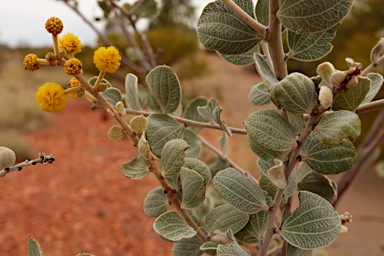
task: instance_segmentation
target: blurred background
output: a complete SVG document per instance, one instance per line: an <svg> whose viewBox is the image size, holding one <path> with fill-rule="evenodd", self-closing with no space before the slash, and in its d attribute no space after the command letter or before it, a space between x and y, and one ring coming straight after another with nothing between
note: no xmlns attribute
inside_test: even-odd
<svg viewBox="0 0 384 256"><path fill-rule="evenodd" d="M86 78L99 74L92 63L93 51L104 42L96 34L95 29L116 45L123 54L132 59L135 55L118 25L101 1L93 0L79 0L77 6L78 14L71 6L72 1L36 0L16 0L1 3L0 14L0 145L8 147L15 151L19 162L37 157L38 152L54 153L57 159L53 165L28 167L19 172L10 174L0 181L2 189L0 211L0 255L27 255L27 237L32 236L40 243L45 255L75 255L83 251L99 255L171 255L171 244L161 240L152 229L153 220L145 216L142 207L146 194L158 185L151 175L140 181L135 181L124 178L120 171L120 165L138 154L128 140L110 141L105 134L115 122L99 111L91 111L89 101L71 101L64 111L52 114L40 111L34 99L38 87L49 80L66 86L70 78L60 67L42 67L36 72L25 71L22 62L25 54L34 53L42 58L51 50L51 36L44 28L45 21L52 16L60 17L65 25L61 36L69 32L78 36L83 45L82 51L77 57L82 60ZM195 31L197 20L208 0L164 0L160 11L141 18L136 27L145 34L156 55L157 63L170 65L179 77L183 91L183 104L200 95L208 98L215 97L223 108L223 118L230 126L241 127L247 116L258 109L246 100L251 87L261 81L253 66L239 67L228 63L214 53L204 50L199 43ZM326 251L331 255L384 255L384 200L384 174L377 169L368 166L356 179L336 209L341 213L348 209L355 218L349 233L338 238ZM288 64L290 71L299 71L309 75L315 75L316 66L321 62L330 61L340 70L346 69L345 57L350 57L366 66L370 64L369 55L371 49L384 34L384 8L381 0L355 0L353 10L343 22L333 43L334 47L331 53L323 59L315 62L307 63L289 60ZM256 157L248 148L246 140L243 135L234 135L234 139L229 139L228 155L242 167L257 176ZM123 66L116 74L107 77L115 87L123 89L125 74L135 71ZM377 115L377 111L361 116L364 130L368 129ZM219 147L218 139L222 133L215 131L205 131L203 133L212 144ZM138 75L140 83L144 83L144 75ZM384 98L383 88L376 98ZM364 133L355 143L357 144L364 138ZM376 71L384 74L383 66ZM120 5L134 1L119 1Z"/></svg>

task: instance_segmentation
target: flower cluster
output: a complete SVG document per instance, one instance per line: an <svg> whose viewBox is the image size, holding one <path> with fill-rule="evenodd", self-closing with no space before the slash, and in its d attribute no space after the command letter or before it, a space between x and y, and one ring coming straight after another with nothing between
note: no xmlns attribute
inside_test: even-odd
<svg viewBox="0 0 384 256"><path fill-rule="evenodd" d="M77 75L81 73L82 69L82 65L81 61L76 58L72 58L68 60L67 60L64 65L64 71L69 75Z"/></svg>
<svg viewBox="0 0 384 256"><path fill-rule="evenodd" d="M118 51L115 47L111 46L109 47L101 47L96 50L94 54L93 61L99 71L104 72L113 73L119 68L121 60L121 56L120 56Z"/></svg>
<svg viewBox="0 0 384 256"><path fill-rule="evenodd" d="M38 58L35 54L27 54L24 59L23 64L25 68L25 70L35 71L35 70L39 69Z"/></svg>
<svg viewBox="0 0 384 256"><path fill-rule="evenodd" d="M52 82L48 82L41 86L38 90L36 94L36 100L41 110L49 112L56 112L60 111L64 109L66 105L67 99L64 93L64 90L62 86L56 83Z"/></svg>

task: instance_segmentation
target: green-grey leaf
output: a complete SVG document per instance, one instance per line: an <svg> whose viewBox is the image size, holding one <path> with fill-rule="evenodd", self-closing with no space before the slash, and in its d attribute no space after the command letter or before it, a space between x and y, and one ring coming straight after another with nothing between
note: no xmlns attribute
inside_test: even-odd
<svg viewBox="0 0 384 256"><path fill-rule="evenodd" d="M158 157L160 157L162 149L167 142L173 139L182 138L184 135L184 127L178 123L175 119L165 114L152 114L147 118L148 126L146 131L147 139L151 147L153 153Z"/></svg>
<svg viewBox="0 0 384 256"><path fill-rule="evenodd" d="M102 92L101 94L109 104L114 108L117 102L122 101L122 96L120 90L116 88L111 87Z"/></svg>
<svg viewBox="0 0 384 256"><path fill-rule="evenodd" d="M161 108L157 103L153 95L149 92L147 92L147 98L146 96L147 100L147 103L150 110L156 111L160 111Z"/></svg>
<svg viewBox="0 0 384 256"><path fill-rule="evenodd" d="M250 92L248 96L249 101L253 104L257 106L260 106L268 104L271 102L270 92L268 90L265 86L263 82L257 84L252 87Z"/></svg>
<svg viewBox="0 0 384 256"><path fill-rule="evenodd" d="M241 241L247 243L254 243L260 240L262 237L265 231L267 225L267 221L268 213L265 211L260 211L256 213L251 215L247 224L243 229L236 233L235 232L235 237Z"/></svg>
<svg viewBox="0 0 384 256"><path fill-rule="evenodd" d="M337 184L326 176L313 171L309 173L298 183L298 189L304 191L308 191L317 194L331 203L335 202L337 198Z"/></svg>
<svg viewBox="0 0 384 256"><path fill-rule="evenodd" d="M236 207L240 211L245 213L252 214L264 209L268 208L266 202L264 193L256 182L251 176L247 175L243 175L233 168L227 168L217 173L213 180L214 186L220 195L231 204Z"/></svg>
<svg viewBox="0 0 384 256"><path fill-rule="evenodd" d="M138 80L137 76L133 74L130 73L126 75L125 80L126 100L126 104L129 109L137 110L141 110L141 107L139 99Z"/></svg>
<svg viewBox="0 0 384 256"><path fill-rule="evenodd" d="M289 152L290 150L283 151L273 150L263 146L257 142L254 138L249 135L247 137L249 145L252 151L260 158L270 163L272 161L273 163L273 159L281 159L286 156Z"/></svg>
<svg viewBox="0 0 384 256"><path fill-rule="evenodd" d="M165 144L161 153L161 157L160 168L162 172L163 177L169 177L177 175L180 171L180 170L183 165L183 160L185 156L185 151L188 147L188 146L187 142L181 139L174 139L169 141Z"/></svg>
<svg viewBox="0 0 384 256"><path fill-rule="evenodd" d="M182 186L182 208L196 208L200 206L204 202L205 196L205 187L204 178L199 174L195 171L184 167L182 167L180 173L180 178Z"/></svg>
<svg viewBox="0 0 384 256"><path fill-rule="evenodd" d="M238 244L236 243L231 243L229 244L222 244L218 245L217 250L217 256L251 256L251 255L248 250L247 250Z"/></svg>
<svg viewBox="0 0 384 256"><path fill-rule="evenodd" d="M200 248L203 244L203 243L199 238L198 236L194 236L194 237L182 240L173 244L172 249L173 254L176 256L197 256L202 255L202 250L201 252Z"/></svg>
<svg viewBox="0 0 384 256"><path fill-rule="evenodd" d="M227 143L228 139L227 138L227 134L224 132L222 136L219 138L219 142L221 149L222 153L225 155L227 151Z"/></svg>
<svg viewBox="0 0 384 256"><path fill-rule="evenodd" d="M156 16L159 10L159 9L157 6L157 2L154 0L147 0L143 1L137 1L135 2L135 6L133 7L136 11L135 10L135 15L140 18L150 18ZM136 5L138 5L137 9L136 6Z"/></svg>
<svg viewBox="0 0 384 256"><path fill-rule="evenodd" d="M156 233L162 238L168 241L175 242L179 241L183 239L191 238L196 235L196 231L186 223L184 219L180 215L174 211L169 211L160 215L154 222L153 227Z"/></svg>
<svg viewBox="0 0 384 256"><path fill-rule="evenodd" d="M255 47L249 51L241 54L231 55L227 55L223 54L219 55L227 61L235 65L241 66L245 66L250 65L255 63L254 56L254 54L259 52L259 45L255 45L257 46Z"/></svg>
<svg viewBox="0 0 384 256"><path fill-rule="evenodd" d="M206 98L199 97L190 101L187 106L185 110L185 114L184 115L186 119L202 122L208 122L208 119L200 115L197 109L197 107L202 107L207 105L209 103L208 102ZM199 127L191 127L192 129L196 130L200 130L203 128Z"/></svg>
<svg viewBox="0 0 384 256"><path fill-rule="evenodd" d="M305 142L302 149L303 154L302 159L315 171L322 174L337 174L349 170L356 163L357 159L357 155L356 150L354 146L350 140L346 139L342 139L340 144L336 145L327 145L321 142L317 135L312 132Z"/></svg>
<svg viewBox="0 0 384 256"><path fill-rule="evenodd" d="M262 55L258 54L254 55L256 67L258 73L261 77L263 81L265 86L270 93L270 96L275 105L279 106L279 105L273 93L276 85L279 81L274 74L274 73L270 68L265 60Z"/></svg>
<svg viewBox="0 0 384 256"><path fill-rule="evenodd" d="M340 22L350 10L353 0L330 0L326 1L306 0L282 0L280 3L280 8L277 15L281 22L288 30L298 33L313 33L327 30L340 23Z"/></svg>
<svg viewBox="0 0 384 256"><path fill-rule="evenodd" d="M212 113L214 122L218 124L226 134L231 137L232 136L232 132L227 126L224 120L221 119L221 116L222 108L219 106L215 108Z"/></svg>
<svg viewBox="0 0 384 256"><path fill-rule="evenodd" d="M164 113L171 113L175 111L178 107L181 102L181 90L179 82L177 75L173 72L171 68L167 66L157 66L146 76L146 81L153 96L155 100L160 106Z"/></svg>
<svg viewBox="0 0 384 256"><path fill-rule="evenodd" d="M229 229L230 229L235 233L241 230L247 223L249 219L249 215L245 213L240 212L233 206L229 204L225 204L216 208L209 212L205 219L205 227L209 234L214 234L218 233L224 235L226 234Z"/></svg>
<svg viewBox="0 0 384 256"><path fill-rule="evenodd" d="M269 22L269 0L258 0L255 9L255 13L257 21L266 26L268 26Z"/></svg>
<svg viewBox="0 0 384 256"><path fill-rule="evenodd" d="M200 115L206 120L211 121L209 122L214 122L213 113L216 107L219 107L219 105L216 99L212 98L211 98L205 106L197 106L197 110Z"/></svg>
<svg viewBox="0 0 384 256"><path fill-rule="evenodd" d="M384 37L382 37L379 41L372 49L370 56L371 63L375 63L377 64L379 59L384 53Z"/></svg>
<svg viewBox="0 0 384 256"><path fill-rule="evenodd" d="M339 216L330 203L321 197L311 192L302 191L299 193L300 205L289 217L285 218L283 217L280 235L290 244L301 249L313 249L326 246L333 242L339 233L341 224Z"/></svg>
<svg viewBox="0 0 384 256"><path fill-rule="evenodd" d="M147 216L152 217L157 217L164 213L168 208L169 205L167 197L164 192L164 190L162 187L158 187L149 192L144 201L144 211Z"/></svg>
<svg viewBox="0 0 384 256"><path fill-rule="evenodd" d="M324 144L334 145L340 143L340 139L347 138L354 139L358 137L361 132L361 122L358 115L351 111L345 110L341 110L328 113L322 118L314 130L318 135L321 140Z"/></svg>
<svg viewBox="0 0 384 256"><path fill-rule="evenodd" d="M28 256L44 256L44 255L41 249L39 244L36 241L36 240L31 237L29 237L28 242Z"/></svg>
<svg viewBox="0 0 384 256"><path fill-rule="evenodd" d="M370 73L366 76L371 80L371 83L369 91L365 97L365 98L362 103L362 104L371 102L380 90L382 86L383 82L383 77L381 74L375 73Z"/></svg>
<svg viewBox="0 0 384 256"><path fill-rule="evenodd" d="M217 249L218 244L214 242L207 242L202 245L201 244L200 250L209 255L214 255L212 256L216 255Z"/></svg>
<svg viewBox="0 0 384 256"><path fill-rule="evenodd" d="M308 252L312 252L308 250L303 250L299 248L295 247L292 245L288 243L287 246L287 256L308 256L306 255L310 256L308 254ZM310 255L312 255L311 253Z"/></svg>
<svg viewBox="0 0 384 256"><path fill-rule="evenodd" d="M273 110L260 110L252 114L245 120L244 124L247 131L250 137L258 143L263 146L272 150L281 151L286 151L291 150L294 145L295 138L295 134L293 128L285 118Z"/></svg>
<svg viewBox="0 0 384 256"><path fill-rule="evenodd" d="M313 108L317 103L317 95L315 90L315 86L312 80L306 76L300 73L291 73L276 85L274 92L275 96L283 108L290 112L294 114L310 114Z"/></svg>
<svg viewBox="0 0 384 256"><path fill-rule="evenodd" d="M301 134L305 126L304 117L302 114L294 114L288 111L287 110L287 115L289 123L291 124L294 130L296 135L297 135Z"/></svg>
<svg viewBox="0 0 384 256"><path fill-rule="evenodd" d="M254 48L259 41L256 31L241 19L221 1L216 1L208 4L204 9L199 19L197 27L197 31L200 42L208 49L215 50L222 54L227 54L231 55L240 54L247 52ZM234 2L242 9L250 15L253 16L253 5L251 0L235 0Z"/></svg>
<svg viewBox="0 0 384 256"><path fill-rule="evenodd" d="M325 56L331 51L333 47L331 43L336 36L336 32L339 26L339 24L329 29L316 33L307 33L299 34L288 30L288 44L291 58L294 59L304 61L314 61L320 59Z"/></svg>
<svg viewBox="0 0 384 256"><path fill-rule="evenodd" d="M257 165L262 173L267 174L268 170L275 165L274 164L273 158L271 161L267 161L259 157L257 160Z"/></svg>
<svg viewBox="0 0 384 256"><path fill-rule="evenodd" d="M347 91L342 93L335 98L332 108L335 110L339 110L343 109L350 110L354 111L364 100L370 89L371 82L370 78L358 76L358 82L356 85L352 86L348 86L348 90Z"/></svg>
<svg viewBox="0 0 384 256"><path fill-rule="evenodd" d="M133 159L126 163L122 164L121 170L124 176L128 178L133 178L131 179L138 180L144 178L149 172L149 171L146 160L142 156L138 156L133 158Z"/></svg>
<svg viewBox="0 0 384 256"><path fill-rule="evenodd" d="M195 171L203 177L205 185L207 185L211 180L211 173L208 166L203 162L195 158L190 158L186 157L185 159L184 157L184 162L183 167L190 169Z"/></svg>
<svg viewBox="0 0 384 256"><path fill-rule="evenodd" d="M199 156L199 155L202 150L202 145L200 141L199 139L198 141L197 135L193 131L188 128L185 130L183 139L186 141L189 146L189 148L185 151L186 157L190 157L194 158Z"/></svg>
<svg viewBox="0 0 384 256"><path fill-rule="evenodd" d="M277 186L272 183L266 174L262 173L259 179L259 184L262 189L267 192L267 194L273 198L274 198L275 195L277 191ZM296 190L298 181L297 180L297 176L295 172L292 172L288 180L288 185L285 190L284 195L285 193L285 198L288 198L293 195L293 194Z"/></svg>

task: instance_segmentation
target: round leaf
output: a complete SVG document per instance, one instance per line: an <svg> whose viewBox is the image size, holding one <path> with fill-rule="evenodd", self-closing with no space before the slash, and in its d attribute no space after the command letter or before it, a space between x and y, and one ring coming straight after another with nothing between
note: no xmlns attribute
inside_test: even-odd
<svg viewBox="0 0 384 256"><path fill-rule="evenodd" d="M164 192L164 190L162 187L158 187L149 192L144 201L144 211L147 216L152 217L157 217L165 212L168 208L168 201L167 197Z"/></svg>
<svg viewBox="0 0 384 256"><path fill-rule="evenodd" d="M276 85L274 93L277 99L283 108L290 112L294 114L310 114L313 108L317 103L317 95L315 90L315 86L312 80L306 76L300 73L291 73Z"/></svg>
<svg viewBox="0 0 384 256"><path fill-rule="evenodd" d="M356 150L353 144L347 139L342 139L339 145L327 145L321 142L316 134L312 133L307 139L304 144L302 150L303 153L302 157L305 162L315 171L322 174L337 174L348 170L356 163L357 159L357 155Z"/></svg>
<svg viewBox="0 0 384 256"><path fill-rule="evenodd" d="M213 183L216 189L221 196L240 211L245 213L252 214L264 209L268 208L266 202L264 193L254 179L248 175L244 175L240 173L236 170L232 168L227 168L217 173L213 179Z"/></svg>
<svg viewBox="0 0 384 256"><path fill-rule="evenodd" d="M177 175L180 171L180 170L183 165L183 160L185 156L185 151L188 147L188 145L184 140L178 139L174 139L169 141L164 145L161 155L161 159L160 168L162 172L163 177L169 177Z"/></svg>
<svg viewBox="0 0 384 256"><path fill-rule="evenodd" d="M271 110L261 110L252 114L245 120L244 124L247 131L250 137L256 142L262 146L272 150L281 151L287 151L291 150L295 142L295 134L293 128L284 117L279 114L275 111Z"/></svg>
<svg viewBox="0 0 384 256"><path fill-rule="evenodd" d="M179 124L176 120L168 115L164 114L152 114L147 118L148 124L146 132L148 141L151 147L152 152L158 157L160 157L162 149L167 142L173 139L182 138L184 133L184 127Z"/></svg>
<svg viewBox="0 0 384 256"><path fill-rule="evenodd" d="M280 3L280 8L277 15L284 27L291 31L298 33L310 33L324 31L338 24L346 15L350 10L353 0L331 0L327 1L305 0L298 1L296 0L282 0Z"/></svg>
<svg viewBox="0 0 384 256"><path fill-rule="evenodd" d="M164 113L170 113L175 112L181 102L181 90L178 78L171 68L167 66L157 66L146 76L146 81L153 96L156 102L161 108Z"/></svg>
<svg viewBox="0 0 384 256"><path fill-rule="evenodd" d="M225 235L230 228L234 234L239 231L247 224L249 219L249 215L244 213L240 212L234 206L226 204L216 208L209 212L205 219L205 227L209 233L209 234L213 234L217 233Z"/></svg>
<svg viewBox="0 0 384 256"><path fill-rule="evenodd" d="M248 52L255 47L259 40L256 36L257 34L255 30L242 20L221 1L216 1L208 4L204 9L199 19L197 27L197 31L200 42L208 49L215 50L222 54L234 55ZM234 2L239 5L239 7L245 11L250 15L253 16L253 5L251 0L235 0Z"/></svg>
<svg viewBox="0 0 384 256"><path fill-rule="evenodd" d="M203 162L195 158L184 158L184 162L183 167L190 169L195 171L203 177L205 185L206 185L210 182L211 178L211 173L209 167Z"/></svg>
<svg viewBox="0 0 384 256"><path fill-rule="evenodd" d="M119 89L110 87L103 92L101 94L110 105L114 107L115 106L117 102L122 101L122 97L121 93Z"/></svg>
<svg viewBox="0 0 384 256"><path fill-rule="evenodd" d="M196 98L189 102L185 110L185 114L184 115L186 119L202 122L206 122L209 121L198 113L197 107L199 107L206 106L208 102L207 99L198 97L200 98ZM192 129L202 130L201 129L203 128L199 127L192 127Z"/></svg>
<svg viewBox="0 0 384 256"><path fill-rule="evenodd" d="M329 113L322 118L316 127L314 131L318 134L322 142L326 144L332 145L340 143L340 139L346 138L355 139L360 135L361 131L361 122L358 115L351 111L344 110L340 110Z"/></svg>
<svg viewBox="0 0 384 256"><path fill-rule="evenodd" d="M191 238L196 235L196 231L186 223L184 219L178 214L174 211L170 211L162 214L156 219L153 225L154 230L159 236L168 241L175 242L182 240L182 239Z"/></svg>
<svg viewBox="0 0 384 256"><path fill-rule="evenodd" d="M268 104L271 102L270 93L266 87L265 86L263 82L261 82L251 88L251 90L248 96L249 101L253 104L257 106L260 106Z"/></svg>
<svg viewBox="0 0 384 256"><path fill-rule="evenodd" d="M371 102L380 90L382 86L383 82L383 77L381 74L375 73L370 73L366 76L371 80L371 85L369 91L365 97L365 98L361 104ZM384 38L382 38L383 44L384 42Z"/></svg>
<svg viewBox="0 0 384 256"><path fill-rule="evenodd" d="M189 146L185 153L187 157L189 157L194 158L199 156L202 150L202 145L200 140L198 140L197 135L191 130L187 128L184 133L184 137L183 138L187 143Z"/></svg>
<svg viewBox="0 0 384 256"><path fill-rule="evenodd" d="M342 93L336 97L333 104L332 109L337 110L342 110L342 109L354 111L364 100L370 89L371 84L371 80L369 78L365 77L360 77L359 75L358 79L358 83L353 86L349 86L347 91L346 91Z"/></svg>
<svg viewBox="0 0 384 256"><path fill-rule="evenodd" d="M126 163L122 164L122 165L121 169L124 176L128 178L133 178L131 179L138 180L144 178L149 172L149 171L146 160L141 156L137 156L139 157L135 157L130 161Z"/></svg>
<svg viewBox="0 0 384 256"><path fill-rule="evenodd" d="M174 256L199 256L203 253L200 249L200 245L201 247L203 243L197 236L194 236L194 237L182 240L173 244L172 249Z"/></svg>
<svg viewBox="0 0 384 256"><path fill-rule="evenodd" d="M319 59L327 55L331 51L333 47L331 43L336 35L337 28L339 27L339 23L337 25L327 30L312 34L313 33L298 34L292 31L288 31L288 43L290 54L292 59L304 61L314 61Z"/></svg>
<svg viewBox="0 0 384 256"><path fill-rule="evenodd" d="M218 245L217 250L217 256L236 256L251 256L251 255L248 250L247 250L238 244L236 243L233 243L229 244L222 244Z"/></svg>
<svg viewBox="0 0 384 256"><path fill-rule="evenodd" d="M289 150L285 151L272 150L268 148L262 146L250 136L249 135L247 136L249 145L252 151L260 158L267 162L273 162L274 159L281 159L286 156L289 152Z"/></svg>
<svg viewBox="0 0 384 256"><path fill-rule="evenodd" d="M249 221L245 227L241 230L235 234L235 237L241 241L248 243L254 243L260 240L262 237L264 233L266 228L267 222L268 213L265 211L261 211L254 214L250 215Z"/></svg>
<svg viewBox="0 0 384 256"><path fill-rule="evenodd" d="M201 244L200 250L209 255L214 255L212 256L216 255L217 248L218 244L214 242L207 242L202 245Z"/></svg>
<svg viewBox="0 0 384 256"><path fill-rule="evenodd" d="M199 174L195 171L184 167L182 167L180 173L180 178L182 186L182 208L196 208L200 206L204 202L205 196L205 187L204 178Z"/></svg>
<svg viewBox="0 0 384 256"><path fill-rule="evenodd" d="M42 256L44 255L41 249L39 244L36 241L36 240L31 237L29 237L28 242L28 256Z"/></svg>
<svg viewBox="0 0 384 256"><path fill-rule="evenodd" d="M339 233L341 224L339 216L330 203L321 197L313 193L302 191L299 193L300 205L294 212L286 218L283 217L281 228L281 235L289 244L302 249L313 249L326 246L333 242Z"/></svg>

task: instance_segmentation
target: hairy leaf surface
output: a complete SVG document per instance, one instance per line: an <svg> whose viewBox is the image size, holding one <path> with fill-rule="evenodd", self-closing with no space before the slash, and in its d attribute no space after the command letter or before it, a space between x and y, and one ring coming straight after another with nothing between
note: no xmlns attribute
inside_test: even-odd
<svg viewBox="0 0 384 256"><path fill-rule="evenodd" d="M173 244L172 249L173 254L176 256L198 256L202 254L202 250L201 252L200 247L204 243L196 236L194 236L194 237L182 240Z"/></svg>
<svg viewBox="0 0 384 256"><path fill-rule="evenodd" d="M358 83L356 85L352 86L348 86L348 90L342 93L335 98L332 108L335 110L342 110L342 109L354 111L364 100L370 89L371 84L371 80L369 78L365 77L360 77L359 75L358 79Z"/></svg>
<svg viewBox="0 0 384 256"><path fill-rule="evenodd" d="M122 164L121 170L124 176L128 178L133 178L131 179L138 180L144 178L149 172L149 171L146 160L142 156L138 156L133 158L133 159L126 163Z"/></svg>
<svg viewBox="0 0 384 256"><path fill-rule="evenodd" d="M380 90L382 86L383 82L383 77L381 74L375 73L370 73L366 76L371 80L371 83L370 88L363 101L362 104L371 102ZM383 41L384 43L384 40Z"/></svg>
<svg viewBox="0 0 384 256"><path fill-rule="evenodd" d="M169 177L177 175L180 171L180 170L183 165L183 160L185 156L185 151L188 147L188 145L185 140L179 139L175 139L168 141L164 146L161 155L160 169L161 169L163 177Z"/></svg>
<svg viewBox="0 0 384 256"><path fill-rule="evenodd" d="M260 106L265 105L271 103L271 98L270 93L266 87L265 86L263 82L257 84L252 87L248 97L249 101L253 104L257 106Z"/></svg>
<svg viewBox="0 0 384 256"><path fill-rule="evenodd" d="M196 231L186 223L184 219L180 215L174 211L169 211L160 215L154 222L153 227L156 233L162 238L166 240L171 242L175 242L179 241L183 239L191 238L196 235Z"/></svg>
<svg viewBox="0 0 384 256"><path fill-rule="evenodd" d="M248 243L254 243L260 240L262 237L265 231L267 223L267 219L268 213L265 211L260 211L256 213L251 215L250 216L249 221L243 229L236 233L235 232L235 237L241 241Z"/></svg>
<svg viewBox="0 0 384 256"><path fill-rule="evenodd" d="M169 205L167 197L164 192L164 189L161 187L157 187L148 193L144 201L144 211L147 216L152 217L157 217L164 213L168 208Z"/></svg>
<svg viewBox="0 0 384 256"><path fill-rule="evenodd" d="M182 186L182 208L196 208L200 206L204 202L205 196L205 187L204 178L199 174L195 171L184 167L182 167L180 173L180 178Z"/></svg>
<svg viewBox="0 0 384 256"><path fill-rule="evenodd" d="M126 75L125 80L126 100L126 104L129 109L136 110L141 110L140 102L139 99L138 80L137 76L133 74L130 73Z"/></svg>

